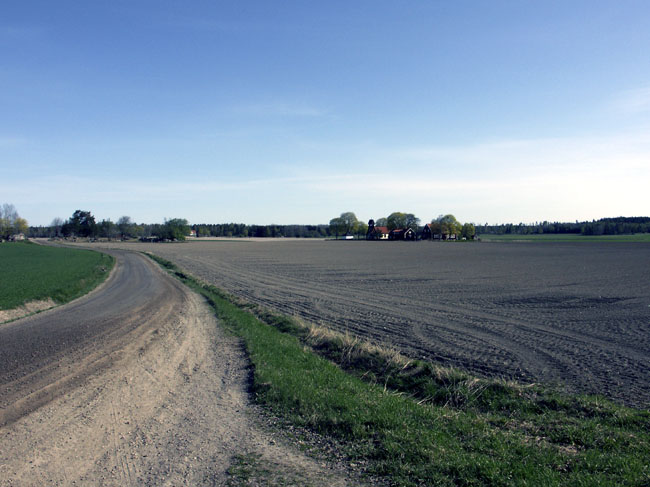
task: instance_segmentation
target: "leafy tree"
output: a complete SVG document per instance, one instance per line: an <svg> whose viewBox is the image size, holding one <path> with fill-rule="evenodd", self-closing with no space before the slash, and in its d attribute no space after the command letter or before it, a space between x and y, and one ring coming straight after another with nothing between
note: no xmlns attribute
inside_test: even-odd
<svg viewBox="0 0 650 487"><path fill-rule="evenodd" d="M475 227L472 223L464 223L462 227L461 235L465 238L470 239L475 236L476 232Z"/></svg>
<svg viewBox="0 0 650 487"><path fill-rule="evenodd" d="M387 226L389 230L393 230L401 228L405 228L407 220L406 218L406 214L401 212L392 212L387 218Z"/></svg>
<svg viewBox="0 0 650 487"><path fill-rule="evenodd" d="M460 234L462 230L462 225L456 220L455 216L451 214L447 214L439 218L439 222L441 226L442 234Z"/></svg>
<svg viewBox="0 0 650 487"><path fill-rule="evenodd" d="M62 230L63 234L66 236L94 237L97 232L97 227L94 216L92 215L90 211L76 210L68 221L68 222L63 225Z"/></svg>
<svg viewBox="0 0 650 487"><path fill-rule="evenodd" d="M117 224L121 237L122 238L130 237L135 236L134 228L134 224L129 216L123 216L118 219Z"/></svg>
<svg viewBox="0 0 650 487"><path fill-rule="evenodd" d="M102 220L97 226L97 234L101 237L111 239L116 238L118 234L118 226L109 219L107 220Z"/></svg>
<svg viewBox="0 0 650 487"><path fill-rule="evenodd" d="M420 224L420 219L414 216L416 215L409 213L406 216L405 228L410 228L416 232L418 231Z"/></svg>
<svg viewBox="0 0 650 487"><path fill-rule="evenodd" d="M20 217L14 205L5 202L0 208L0 238L9 238L11 235L19 233L27 233L29 227L26 220Z"/></svg>
<svg viewBox="0 0 650 487"><path fill-rule="evenodd" d="M176 240L183 241L190 232L190 227L188 221L185 219L176 218L168 220L166 218L164 224L159 226L157 231L153 233L162 239Z"/></svg>
<svg viewBox="0 0 650 487"><path fill-rule="evenodd" d="M440 222L436 219L435 219L433 220L432 220L430 228L433 235L441 234L442 232L442 226Z"/></svg>
<svg viewBox="0 0 650 487"><path fill-rule="evenodd" d="M14 232L15 234L22 233L27 233L27 232L29 228L28 223L24 218L18 217L14 222Z"/></svg>
<svg viewBox="0 0 650 487"><path fill-rule="evenodd" d="M330 220L329 224L330 232L336 235L336 239L342 232L343 234L343 223L340 217L335 217Z"/></svg>
<svg viewBox="0 0 650 487"><path fill-rule="evenodd" d="M375 226L386 227L387 227L388 223L387 218L385 217L383 217L376 220L375 221Z"/></svg>
<svg viewBox="0 0 650 487"><path fill-rule="evenodd" d="M412 213L394 212L387 217L385 225L379 225L379 223L375 223L379 226L387 226L389 230L410 228L417 232L420 224L420 219L413 214Z"/></svg>
<svg viewBox="0 0 650 487"><path fill-rule="evenodd" d="M356 235L357 234L358 238L365 237L368 231L368 224L361 221L358 221L355 230Z"/></svg>
<svg viewBox="0 0 650 487"><path fill-rule="evenodd" d="M332 232L336 234L337 238L340 235L346 235L354 233L357 229L359 222L356 216L353 212L343 212L339 217L333 218L330 222L330 228Z"/></svg>

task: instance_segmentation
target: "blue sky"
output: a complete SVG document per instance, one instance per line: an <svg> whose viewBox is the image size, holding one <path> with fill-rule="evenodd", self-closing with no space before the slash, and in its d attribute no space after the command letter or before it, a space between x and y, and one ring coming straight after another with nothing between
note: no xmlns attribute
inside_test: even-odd
<svg viewBox="0 0 650 487"><path fill-rule="evenodd" d="M164 218L185 217L192 223L325 223L344 211L354 211L360 219L378 218L394 211L414 212L424 223L443 213L454 213L460 221L483 223L585 220L611 216L650 215L650 2L645 1L346 1L316 2L294 1L142 1L42 2L4 1L0 7L0 203L13 203L30 224L47 225L56 217L67 218L77 209L91 210L98 220L130 215L137 222L161 222Z"/></svg>

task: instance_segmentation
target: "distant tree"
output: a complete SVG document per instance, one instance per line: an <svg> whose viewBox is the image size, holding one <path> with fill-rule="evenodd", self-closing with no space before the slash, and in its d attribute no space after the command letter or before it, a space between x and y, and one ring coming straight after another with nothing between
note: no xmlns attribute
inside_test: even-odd
<svg viewBox="0 0 650 487"><path fill-rule="evenodd" d="M340 215L341 222L343 226L344 235L350 234L354 232L359 223L359 222L356 216L353 212L345 212Z"/></svg>
<svg viewBox="0 0 650 487"><path fill-rule="evenodd" d="M0 208L0 238L9 238L11 235L21 233L27 233L29 227L26 220L20 217L14 205L5 202Z"/></svg>
<svg viewBox="0 0 650 487"><path fill-rule="evenodd" d="M29 228L28 223L24 218L18 217L14 222L14 234L16 234L23 233L23 234L27 233L27 232Z"/></svg>
<svg viewBox="0 0 650 487"><path fill-rule="evenodd" d="M417 233L418 230L420 225L420 219L414 216L416 215L409 213L407 213L406 216L405 228L410 228Z"/></svg>
<svg viewBox="0 0 650 487"><path fill-rule="evenodd" d="M433 220L432 220L430 228L433 235L441 234L442 232L442 226L440 222L436 219L435 219Z"/></svg>
<svg viewBox="0 0 650 487"><path fill-rule="evenodd" d="M336 236L343 235L353 234L356 230L359 222L356 216L353 212L343 212L339 217L333 218L330 222L330 229Z"/></svg>
<svg viewBox="0 0 650 487"><path fill-rule="evenodd" d="M187 235L189 235L191 229L187 220L185 219L175 218L173 219L165 220L164 224L159 226L155 235L162 239L177 240L184 241Z"/></svg>
<svg viewBox="0 0 650 487"><path fill-rule="evenodd" d="M123 216L118 219L117 224L120 234L121 238L131 237L135 236L133 229L134 225L129 216Z"/></svg>
<svg viewBox="0 0 650 487"><path fill-rule="evenodd" d="M392 230L401 228L405 229L410 228L417 232L420 224L420 219L411 213L393 212L387 217L386 221L386 225L380 225L376 223L379 226L387 226L389 230Z"/></svg>
<svg viewBox="0 0 650 487"><path fill-rule="evenodd" d="M97 232L97 227L94 216L92 215L90 211L76 210L68 221L68 222L63 225L62 230L63 234L66 236L94 237Z"/></svg>
<svg viewBox="0 0 650 487"><path fill-rule="evenodd" d="M117 237L119 232L118 226L109 219L107 220L102 220L97 226L97 235L104 238L112 239Z"/></svg>
<svg viewBox="0 0 650 487"><path fill-rule="evenodd" d="M50 225L52 230L52 236L54 237L58 237L62 236L61 229L65 222L61 218L57 217L52 220L52 221Z"/></svg>
<svg viewBox="0 0 650 487"><path fill-rule="evenodd" d="M462 237L469 239L470 239L474 237L476 233L475 226L471 223L464 223L462 227L461 233Z"/></svg>
<svg viewBox="0 0 650 487"><path fill-rule="evenodd" d="M355 229L355 233L359 239L360 238L365 237L368 231L368 224L361 221L359 221L356 226Z"/></svg>
<svg viewBox="0 0 650 487"><path fill-rule="evenodd" d="M392 212L387 218L387 226L389 230L392 230L401 228L405 228L406 224L406 214L401 212Z"/></svg>
<svg viewBox="0 0 650 487"><path fill-rule="evenodd" d="M340 217L335 217L330 220L329 224L330 232L336 236L337 239L339 237L338 236L344 232L343 227L344 229L344 225Z"/></svg>
<svg viewBox="0 0 650 487"><path fill-rule="evenodd" d="M447 234L455 234L457 235L461 233L462 229L462 225L456 220L455 216L451 214L447 214L439 218L439 222L441 226L442 233Z"/></svg>
<svg viewBox="0 0 650 487"><path fill-rule="evenodd" d="M383 217L376 220L375 221L375 226L380 227L386 227L388 224L387 218L385 217Z"/></svg>

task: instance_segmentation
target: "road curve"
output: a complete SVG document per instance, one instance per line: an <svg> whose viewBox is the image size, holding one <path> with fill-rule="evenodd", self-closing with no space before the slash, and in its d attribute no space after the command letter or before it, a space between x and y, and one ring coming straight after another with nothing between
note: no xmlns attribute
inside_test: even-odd
<svg viewBox="0 0 650 487"><path fill-rule="evenodd" d="M106 252L116 257L116 267L107 281L92 293L73 302L46 312L9 323L0 326L0 426L10 423L66 392L92 374L110 365L116 353L130 342L160 324L172 319L186 297L180 284L160 271L157 266L144 256L136 253L110 250Z"/></svg>
<svg viewBox="0 0 650 487"><path fill-rule="evenodd" d="M103 286L84 298L41 314L0 326L0 487L55 485L93 485L131 487L225 485L230 477L229 468L239 456L253 455L265 466L263 478L294 479L290 484L337 487L351 484L344 469L328 467L301 452L284 439L266 431L250 404L249 387L250 369L241 343L236 337L226 336L205 300L169 276L143 255L129 252L108 251L117 258L117 267Z"/></svg>

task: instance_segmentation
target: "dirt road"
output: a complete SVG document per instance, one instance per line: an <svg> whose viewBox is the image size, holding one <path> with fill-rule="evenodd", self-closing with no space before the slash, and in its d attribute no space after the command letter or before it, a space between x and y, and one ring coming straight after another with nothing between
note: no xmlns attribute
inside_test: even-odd
<svg viewBox="0 0 650 487"><path fill-rule="evenodd" d="M151 261L136 253L111 251L118 258L115 271L101 289L63 307L0 326L0 486L75 485L223 485L228 479L226 471L238 455L254 458L287 484L345 485L342 475L299 453L283 439L274 437L261 426L249 403L247 362L238 340L223 335L205 302L159 270Z"/></svg>

